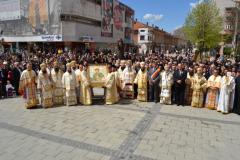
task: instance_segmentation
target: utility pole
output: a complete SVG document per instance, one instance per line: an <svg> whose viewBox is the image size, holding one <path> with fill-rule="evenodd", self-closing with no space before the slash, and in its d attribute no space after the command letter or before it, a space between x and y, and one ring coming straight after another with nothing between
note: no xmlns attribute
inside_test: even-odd
<svg viewBox="0 0 240 160"><path fill-rule="evenodd" d="M235 27L234 32L233 43L232 41L233 45L235 54L237 54L238 41L237 36L238 38L238 26L239 12L239 6L240 0L233 0L235 3L236 10L235 23Z"/></svg>

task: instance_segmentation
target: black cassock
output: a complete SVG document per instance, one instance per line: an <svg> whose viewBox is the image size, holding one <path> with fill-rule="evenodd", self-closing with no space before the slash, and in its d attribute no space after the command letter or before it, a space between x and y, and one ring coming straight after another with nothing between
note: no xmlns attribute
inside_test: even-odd
<svg viewBox="0 0 240 160"><path fill-rule="evenodd" d="M240 114L240 76L238 76L235 81L236 84L235 89L235 94L234 105L233 112L239 114Z"/></svg>

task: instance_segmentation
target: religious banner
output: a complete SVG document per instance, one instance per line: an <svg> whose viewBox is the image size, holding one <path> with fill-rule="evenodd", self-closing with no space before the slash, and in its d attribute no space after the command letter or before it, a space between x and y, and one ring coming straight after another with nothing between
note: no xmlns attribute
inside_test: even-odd
<svg viewBox="0 0 240 160"><path fill-rule="evenodd" d="M108 73L108 69L107 65L89 65L88 68L87 72L88 74L89 80L90 78L90 83L92 87L104 87L105 83L105 79L106 79Z"/></svg>
<svg viewBox="0 0 240 160"><path fill-rule="evenodd" d="M102 30L101 35L104 37L112 37L113 35L113 26L112 22L113 16L113 0L102 0L102 21L101 25Z"/></svg>
<svg viewBox="0 0 240 160"><path fill-rule="evenodd" d="M6 37L11 36L15 37L20 41L25 42L27 38L23 38L26 36L37 36L33 38L37 40L47 39L47 41L60 41L61 37L59 39L58 35L61 35L61 23L60 19L61 9L61 1L57 0L18 0L6 0L2 1L0 0L0 30L3 30ZM54 40L53 37L57 38Z"/></svg>
<svg viewBox="0 0 240 160"><path fill-rule="evenodd" d="M123 31L124 15L124 8L123 4L119 3L119 1L117 0L115 0L114 7L114 16L113 14L114 25L117 30Z"/></svg>

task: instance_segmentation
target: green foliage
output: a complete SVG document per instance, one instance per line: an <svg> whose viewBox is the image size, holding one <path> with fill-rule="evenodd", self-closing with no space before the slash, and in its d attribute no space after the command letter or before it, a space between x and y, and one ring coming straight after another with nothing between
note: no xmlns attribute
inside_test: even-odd
<svg viewBox="0 0 240 160"><path fill-rule="evenodd" d="M224 47L224 48L223 52L225 56L226 55L230 56L232 52L232 48L230 47Z"/></svg>
<svg viewBox="0 0 240 160"><path fill-rule="evenodd" d="M188 39L195 43L200 51L200 52L214 48L218 45L221 40L221 37L220 32L223 28L222 21L223 23L222 18L220 15L219 10L213 0L206 0L194 7L191 11L187 17L185 21L184 30L184 32Z"/></svg>
<svg viewBox="0 0 240 160"><path fill-rule="evenodd" d="M240 46L238 46L236 50L236 55L240 57Z"/></svg>
<svg viewBox="0 0 240 160"><path fill-rule="evenodd" d="M223 39L224 37L224 42L228 44L232 43L232 39L233 39L232 35L224 35Z"/></svg>

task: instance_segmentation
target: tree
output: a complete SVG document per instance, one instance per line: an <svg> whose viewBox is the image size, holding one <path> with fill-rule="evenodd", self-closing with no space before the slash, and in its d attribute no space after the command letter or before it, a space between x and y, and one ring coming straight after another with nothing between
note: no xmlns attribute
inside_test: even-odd
<svg viewBox="0 0 240 160"><path fill-rule="evenodd" d="M184 25L183 30L187 38L193 42L195 44L197 44L197 47L201 54L204 51L214 48L218 45L221 40L221 37L220 32L223 28L223 24L222 23L223 21L218 8L213 0L204 0L204 1L200 3L195 7L191 10L185 21Z"/></svg>

